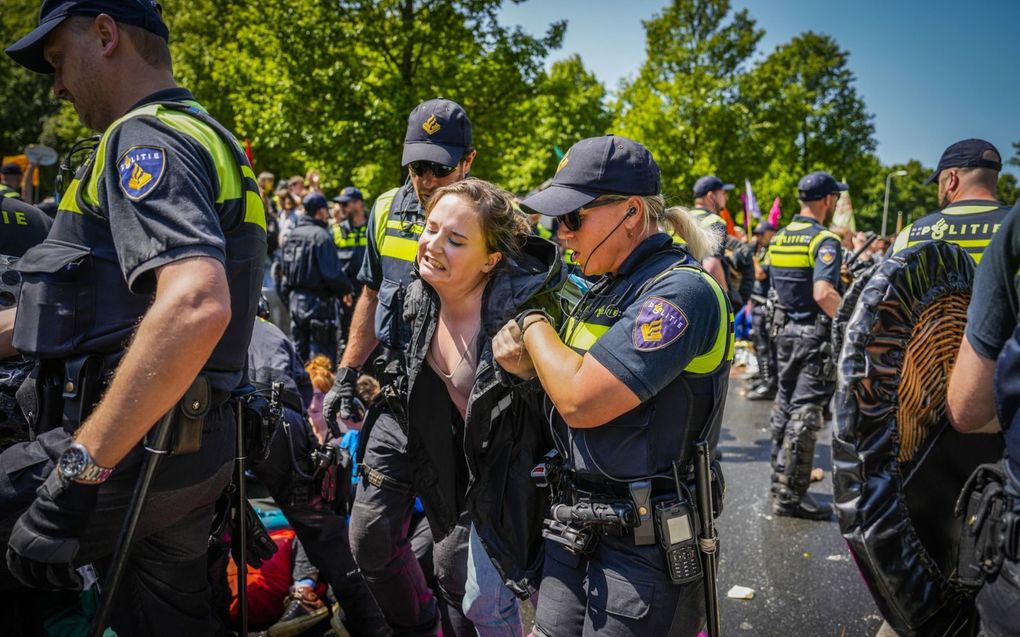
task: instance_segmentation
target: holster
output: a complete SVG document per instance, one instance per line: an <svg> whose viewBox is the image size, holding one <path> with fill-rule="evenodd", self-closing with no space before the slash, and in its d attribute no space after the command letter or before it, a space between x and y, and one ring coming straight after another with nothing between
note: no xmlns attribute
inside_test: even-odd
<svg viewBox="0 0 1020 637"><path fill-rule="evenodd" d="M212 405L212 394L208 379L202 375L198 375L177 403L165 417L172 419L170 430L170 438L167 450L171 455L185 455L197 452L201 447L202 433L205 417ZM150 446L152 430L146 436L146 446Z"/></svg>
<svg viewBox="0 0 1020 637"><path fill-rule="evenodd" d="M1013 512L1015 504L1004 488L1008 479L1002 462L979 466L967 480L956 502L955 515L961 519L961 532L958 556L957 580L964 586L980 587L985 579L998 573L1004 558L1016 559L1020 542L1020 516Z"/></svg>

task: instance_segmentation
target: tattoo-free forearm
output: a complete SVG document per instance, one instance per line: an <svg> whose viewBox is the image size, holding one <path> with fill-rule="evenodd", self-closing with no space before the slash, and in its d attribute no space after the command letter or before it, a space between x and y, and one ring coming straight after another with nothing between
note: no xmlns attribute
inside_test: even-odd
<svg viewBox="0 0 1020 637"><path fill-rule="evenodd" d="M378 301L378 291L365 286L355 306L348 337L348 341L339 367L349 367L360 368L366 361L378 344L374 328L375 317Z"/></svg>

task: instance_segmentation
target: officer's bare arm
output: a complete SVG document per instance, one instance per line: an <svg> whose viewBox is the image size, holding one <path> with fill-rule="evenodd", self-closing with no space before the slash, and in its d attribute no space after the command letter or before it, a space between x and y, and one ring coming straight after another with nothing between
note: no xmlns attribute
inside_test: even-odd
<svg viewBox="0 0 1020 637"><path fill-rule="evenodd" d="M199 373L225 331L231 316L230 294L223 265L211 257L193 257L168 264L157 269L155 300L144 316L104 398L76 435L76 440L86 447L100 466L113 467L138 443L145 434L181 397Z"/></svg>
<svg viewBox="0 0 1020 637"><path fill-rule="evenodd" d="M833 285L828 281L820 280L813 283L813 297L815 301L824 312L831 318L835 316L841 301L841 297Z"/></svg>
<svg viewBox="0 0 1020 637"><path fill-rule="evenodd" d="M986 358L975 351L965 336L962 341L956 362L950 377L947 395L947 410L950 421L955 428L962 433L993 433L1001 430L995 414L994 379L996 361Z"/></svg>
<svg viewBox="0 0 1020 637"><path fill-rule="evenodd" d="M356 304L351 323L347 344L339 367L349 367L360 368L366 361L378 343L374 328L374 319L378 302L378 291L365 285Z"/></svg>
<svg viewBox="0 0 1020 637"><path fill-rule="evenodd" d="M641 401L635 393L590 355L580 356L562 342L554 329L545 321L537 317L526 318L524 337L526 347L543 388L567 424L574 428L594 428L605 424L639 405Z"/></svg>
<svg viewBox="0 0 1020 637"><path fill-rule="evenodd" d="M0 359L8 358L17 355L17 351L12 347L14 325L16 312L16 307L0 311Z"/></svg>
<svg viewBox="0 0 1020 637"><path fill-rule="evenodd" d="M706 257L703 262L703 266L716 280L722 288L724 292L728 290L728 283L721 259L717 257Z"/></svg>

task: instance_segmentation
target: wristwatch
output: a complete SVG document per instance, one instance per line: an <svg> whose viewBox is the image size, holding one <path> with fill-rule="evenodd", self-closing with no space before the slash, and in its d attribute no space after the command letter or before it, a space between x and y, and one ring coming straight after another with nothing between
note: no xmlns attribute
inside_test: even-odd
<svg viewBox="0 0 1020 637"><path fill-rule="evenodd" d="M61 474L64 479L86 484L100 484L107 480L115 469L102 467L97 465L88 451L82 444L74 442L59 457L57 465Z"/></svg>

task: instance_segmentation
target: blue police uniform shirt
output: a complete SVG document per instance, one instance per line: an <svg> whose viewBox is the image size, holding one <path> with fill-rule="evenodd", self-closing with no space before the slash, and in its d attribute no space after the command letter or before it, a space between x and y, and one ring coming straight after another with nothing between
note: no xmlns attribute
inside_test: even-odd
<svg viewBox="0 0 1020 637"><path fill-rule="evenodd" d="M813 282L826 281L832 284L837 291L842 289L840 270L842 262L842 245L835 237L827 237L820 240L814 251L813 258L814 262L810 279L811 285L799 284L782 276L791 268L780 268L774 263L769 264L770 285L776 289L780 306L784 308L791 319L797 321L812 319L821 312L813 296ZM817 231L825 230L823 224L810 217L798 214L793 217L791 223L801 223L810 224ZM773 246L777 242L774 237Z"/></svg>
<svg viewBox="0 0 1020 637"><path fill-rule="evenodd" d="M676 270L651 284L624 309L621 317L589 350L590 354L643 401L648 400L676 378L694 358L709 351L715 342L720 322L718 301L714 291L699 273L687 270ZM663 247L662 242L671 240L667 235L657 234L643 242L625 261L620 268L621 274L634 270L640 271L643 259ZM653 264L636 279L646 280L660 273Z"/></svg>
<svg viewBox="0 0 1020 637"><path fill-rule="evenodd" d="M0 201L0 255L20 257L29 249L42 242L46 237L52 225L52 220L40 209L14 197L2 197Z"/></svg>
<svg viewBox="0 0 1020 637"><path fill-rule="evenodd" d="M1019 280L1017 276L1020 265L1020 201L1003 220L1000 229L993 237L984 252L975 276L966 328L966 335L970 344L977 353L987 359L996 360L1005 342L1011 337L1020 308L1017 286Z"/></svg>

